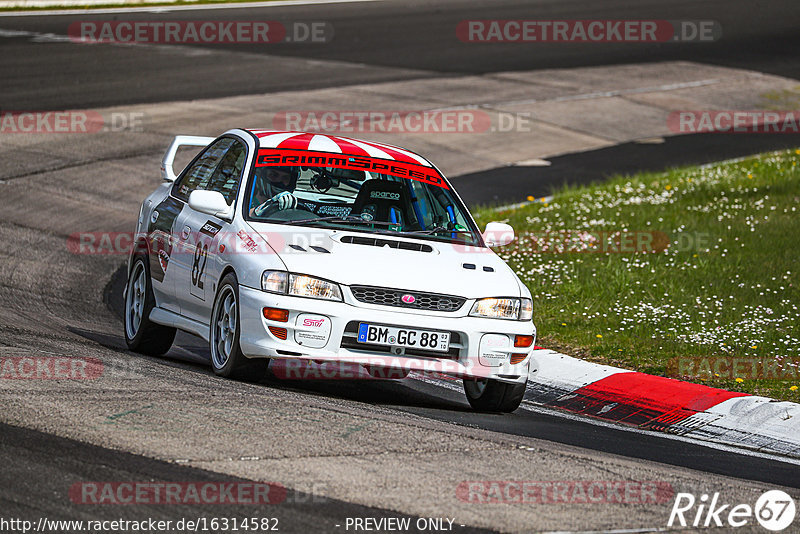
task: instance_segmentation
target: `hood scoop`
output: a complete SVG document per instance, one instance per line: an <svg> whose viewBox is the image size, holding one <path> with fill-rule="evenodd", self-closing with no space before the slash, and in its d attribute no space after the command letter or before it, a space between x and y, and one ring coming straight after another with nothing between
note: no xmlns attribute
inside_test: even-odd
<svg viewBox="0 0 800 534"><path fill-rule="evenodd" d="M413 251L430 253L434 251L432 246L422 243L417 243L378 238L346 235L341 238L341 243L360 245L383 247L387 246L391 248Z"/></svg>

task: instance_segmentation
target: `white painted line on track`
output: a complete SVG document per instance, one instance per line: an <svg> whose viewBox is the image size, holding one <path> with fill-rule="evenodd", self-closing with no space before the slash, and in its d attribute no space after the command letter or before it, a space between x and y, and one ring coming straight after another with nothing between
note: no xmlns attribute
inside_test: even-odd
<svg viewBox="0 0 800 534"><path fill-rule="evenodd" d="M0 12L0 17L21 17L67 15L117 14L124 13L162 13L178 11L190 11L255 8L303 6L368 2L379 2L384 0L275 0L277 1L254 2L239 2L224 4L208 4L165 6L145 6L91 9L65 9L7 12Z"/></svg>

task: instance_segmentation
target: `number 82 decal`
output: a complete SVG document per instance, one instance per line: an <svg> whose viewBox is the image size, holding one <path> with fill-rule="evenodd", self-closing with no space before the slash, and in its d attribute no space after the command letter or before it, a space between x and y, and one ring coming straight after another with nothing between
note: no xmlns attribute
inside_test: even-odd
<svg viewBox="0 0 800 534"><path fill-rule="evenodd" d="M192 284L199 289L203 289L203 275L206 267L208 254L208 243L198 243L195 249L191 274L192 280Z"/></svg>

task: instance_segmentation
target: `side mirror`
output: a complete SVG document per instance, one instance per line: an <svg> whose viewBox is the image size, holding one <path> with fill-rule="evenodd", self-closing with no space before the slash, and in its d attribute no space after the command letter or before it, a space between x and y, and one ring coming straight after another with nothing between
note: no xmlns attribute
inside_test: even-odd
<svg viewBox="0 0 800 534"><path fill-rule="evenodd" d="M223 195L219 191L195 190L189 195L189 207L194 210L206 214L228 220L232 220L233 216L233 207L228 205Z"/></svg>
<svg viewBox="0 0 800 534"><path fill-rule="evenodd" d="M492 247L498 247L506 245L512 242L515 238L514 230L509 224L498 222L488 222L482 235L482 236L487 246Z"/></svg>

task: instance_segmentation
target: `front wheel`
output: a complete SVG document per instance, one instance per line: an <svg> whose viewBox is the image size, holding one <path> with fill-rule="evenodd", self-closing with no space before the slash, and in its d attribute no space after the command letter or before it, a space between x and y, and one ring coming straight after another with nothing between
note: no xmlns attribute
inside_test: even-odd
<svg viewBox="0 0 800 534"><path fill-rule="evenodd" d="M259 381L265 376L268 365L268 360L262 359L249 359L242 352L240 346L240 326L238 292L238 283L234 274L230 273L222 279L216 297L211 319L210 332L210 347L212 368L215 374L223 377L247 381Z"/></svg>
<svg viewBox="0 0 800 534"><path fill-rule="evenodd" d="M515 411L519 406L524 396L527 382L519 383L508 383L490 379L464 379L464 389L468 400L473 409L483 412L500 412L509 413Z"/></svg>
<svg viewBox="0 0 800 534"><path fill-rule="evenodd" d="M129 276L125 301L125 338L128 348L133 351L153 356L160 356L167 352L173 343L176 333L176 329L154 323L149 320L149 314L155 306L155 300L152 289L147 258L146 256L138 256L135 260Z"/></svg>

